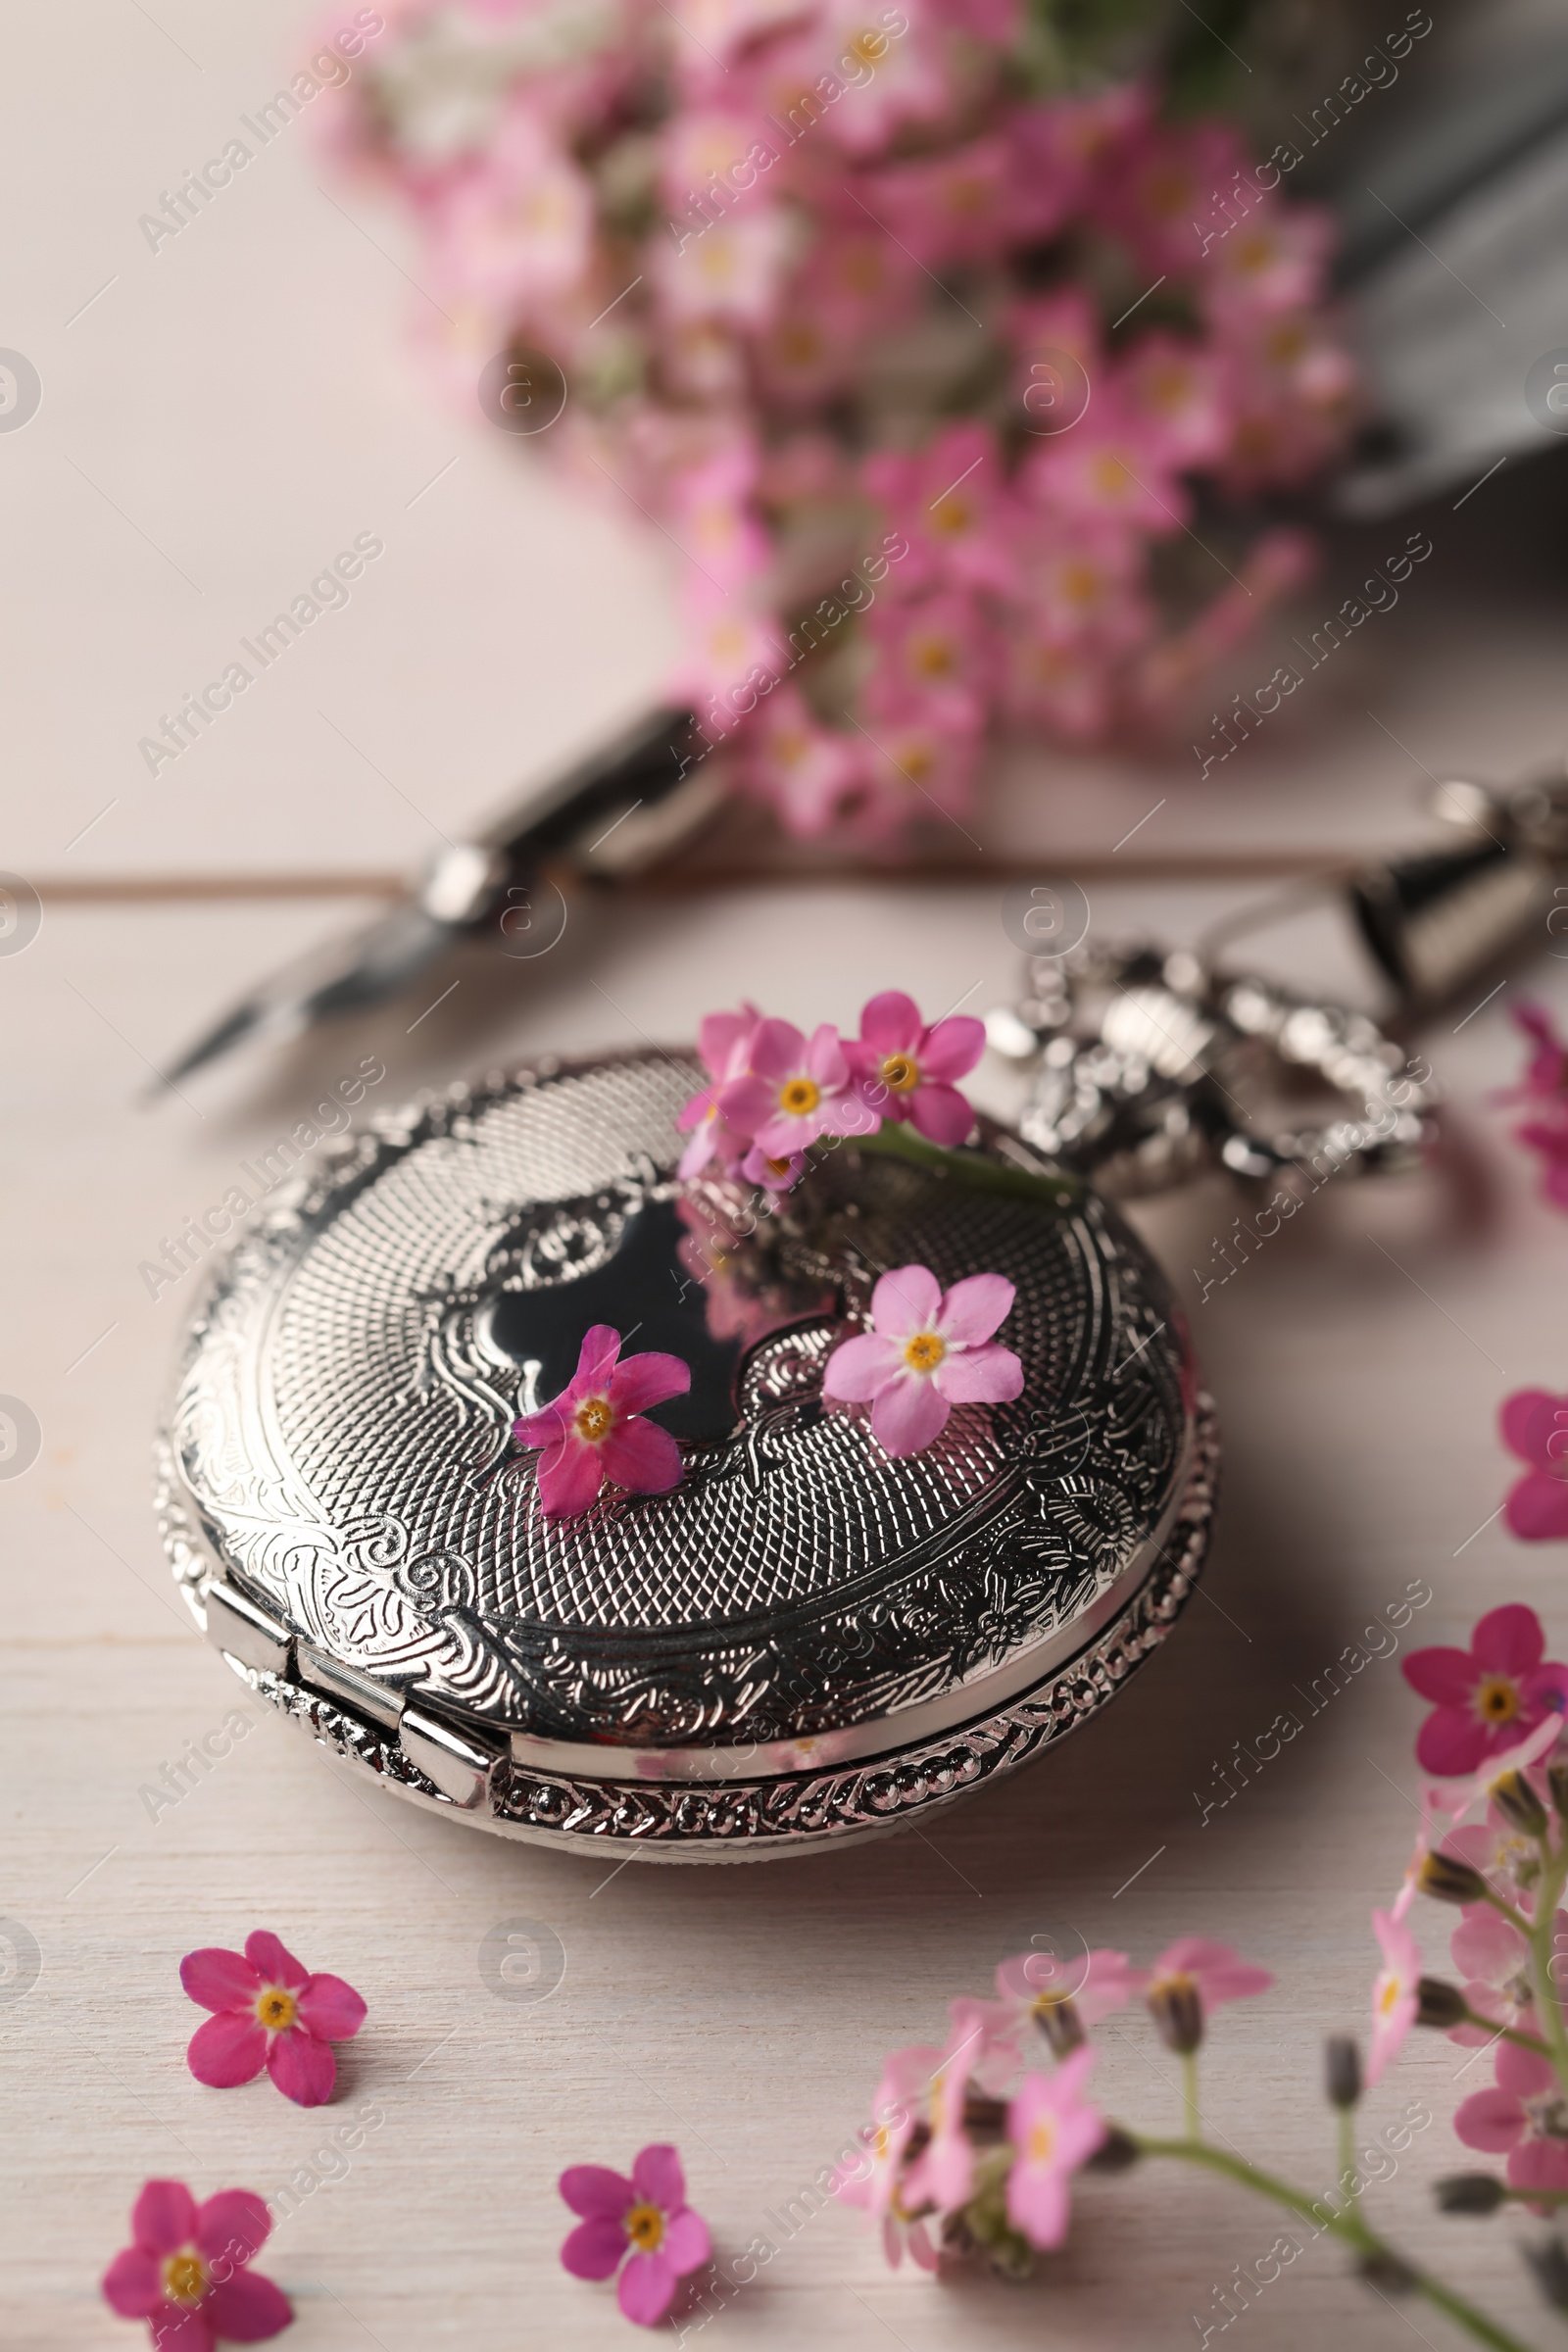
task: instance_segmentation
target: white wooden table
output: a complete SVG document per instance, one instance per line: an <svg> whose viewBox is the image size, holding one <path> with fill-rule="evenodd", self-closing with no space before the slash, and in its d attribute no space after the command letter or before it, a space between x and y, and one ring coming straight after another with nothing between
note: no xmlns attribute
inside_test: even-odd
<svg viewBox="0 0 1568 2352"><path fill-rule="evenodd" d="M1484 1607L1524 1597L1568 1647L1562 1551L1517 1545L1493 1519L1510 1474L1493 1420L1510 1388L1563 1382L1568 1225L1544 1209L1487 1095L1518 1066L1502 998L1427 1047L1453 1095L1458 1182L1330 1188L1239 1279L1196 1301L1234 1205L1216 1185L1141 1212L1187 1298L1229 1445L1213 1568L1177 1636L1107 1715L1043 1764L917 1838L755 1871L620 1870L482 1838L363 1790L287 1726L266 1720L175 1806L150 1811L140 1791L235 1706L235 1685L178 1610L150 1522L149 1440L188 1284L149 1298L138 1265L366 1052L387 1062L380 1100L526 1050L689 1035L701 1010L750 992L798 1019L851 1019L876 986L984 1007L1014 984L994 887L790 886L611 910L527 976L474 970L412 1032L417 1004L236 1069L151 1110L133 1100L149 1072L250 977L363 911L333 901L71 903L73 881L394 868L645 700L672 647L661 552L528 469L407 368L408 252L395 222L340 188L293 134L172 246L149 253L136 216L278 82L279 25L270 7L93 1L10 26L4 153L35 229L14 260L0 340L31 355L46 387L40 415L0 446L10 661L3 863L53 886L41 935L0 965L0 1385L38 1415L41 1456L1 1490L0 1782L7 1819L0 1909L37 1939L38 1981L0 2010L0 2304L6 2344L49 2352L136 2342L96 2294L144 2176L295 2193L263 2264L296 2299L298 2352L626 2343L611 2297L561 2273L558 2170L674 2138L723 2262L773 2249L700 2340L718 2347L1154 2347L1198 2341L1219 2286L1272 2244L1275 2216L1219 2185L1165 2174L1086 2183L1072 2245L1032 2287L888 2275L854 2215L816 2208L815 2184L864 2113L885 2048L942 2035L947 2000L1054 1929L1150 1955L1182 1931L1215 1934L1278 1972L1278 1991L1222 2017L1203 2094L1214 2128L1317 2190L1335 2167L1316 2085L1322 2034L1362 2023L1375 1957L1366 1913L1392 1894L1410 1840L1414 1702L1390 1657L1369 1664L1234 1801L1203 1816L1222 1766L1418 1579L1434 1592L1404 1642L1460 1641ZM1506 773L1563 749L1563 586L1550 518L1557 477L1503 474L1459 514L1436 514L1426 577L1232 774L1195 789L1195 761L1046 760L984 815L988 852L1100 859L1149 811L1136 852L1188 857L1397 841L1428 768ZM305 2114L262 2085L219 2095L188 2077L178 1956L264 1924L367 1993L370 2023L340 2061L345 2109ZM1446 2115L1483 2072L1442 2038L1418 2037L1367 2116L1376 2131L1415 2095L1435 2114L1375 2204L1396 2235L1550 2342L1510 2244L1527 2225L1439 2224L1426 2185L1460 2160ZM244 706L154 780L135 747L159 716L360 529L385 537L379 566ZM1380 2305L1319 2245L1237 2323L1257 2352L1452 2341L1435 2317ZM482 1939L514 1920L544 1922L565 1947L560 1988L536 2007L497 2000L479 1976ZM1109 2037L1102 2084L1129 2121L1173 2125L1177 2090L1151 2030L1123 2019ZM1097 922L1186 933L1240 894L1115 882L1095 888ZM1345 542L1300 617L1347 592L1377 535ZM340 2114L368 2105L379 2119L347 2165L329 2146ZM1568 1014L1568 972L1544 960L1538 984ZM1446 1959L1445 1917L1421 1920L1430 1964Z"/></svg>

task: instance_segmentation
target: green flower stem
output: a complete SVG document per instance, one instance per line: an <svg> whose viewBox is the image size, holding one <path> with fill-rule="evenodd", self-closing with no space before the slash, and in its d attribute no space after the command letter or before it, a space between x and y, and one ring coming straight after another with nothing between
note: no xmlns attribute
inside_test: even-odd
<svg viewBox="0 0 1568 2352"><path fill-rule="evenodd" d="M1320 2203L1282 2180L1203 2141L1166 2139L1131 2134L1142 2155L1171 2158L1205 2168L1262 2196L1336 2236L1359 2254L1392 2255L1394 2250L1368 2228L1356 2209L1322 2219ZM1413 2289L1474 2339L1497 2352L1530 2352L1530 2348L1434 2278L1403 2263L1413 2278Z"/></svg>
<svg viewBox="0 0 1568 2352"><path fill-rule="evenodd" d="M1497 2026L1495 2022L1466 2007L1464 2022L1480 2028L1492 2037L1506 2039L1538 2056L1551 2057L1552 2053L1546 2042L1539 2036L1518 2029Z"/></svg>
<svg viewBox="0 0 1568 2352"><path fill-rule="evenodd" d="M1201 2123L1199 2100L1199 2078L1196 2052L1184 2052L1181 2057L1183 2092L1183 2102L1187 2139L1197 2145L1202 2141Z"/></svg>
<svg viewBox="0 0 1568 2352"><path fill-rule="evenodd" d="M1068 1176L1041 1176L985 1152L965 1149L948 1150L930 1143L907 1124L887 1120L873 1134L846 1136L845 1141L860 1152L902 1159L931 1172L955 1178L969 1189L997 1193L1058 1209L1076 1204L1083 1195L1084 1186Z"/></svg>
<svg viewBox="0 0 1568 2352"><path fill-rule="evenodd" d="M1504 1898L1494 1893L1489 1886L1484 1889L1483 1898L1528 1941L1533 1934L1532 1922Z"/></svg>
<svg viewBox="0 0 1568 2352"><path fill-rule="evenodd" d="M1568 1878L1568 1840L1554 1850L1547 1835L1539 1840L1543 1857L1543 1875L1535 1893L1535 1921L1518 1923L1529 1946L1536 2004L1549 2055L1563 2090L1568 2095L1568 2030L1551 1972L1552 1948L1558 1901Z"/></svg>
<svg viewBox="0 0 1568 2352"><path fill-rule="evenodd" d="M1348 2193L1349 2201L1346 2218L1357 2222L1365 2242L1365 2225L1360 2213L1359 2201L1361 2184L1354 2147L1355 2132L1354 2110L1349 2105L1338 2108L1338 2134L1341 2187L1348 2184Z"/></svg>

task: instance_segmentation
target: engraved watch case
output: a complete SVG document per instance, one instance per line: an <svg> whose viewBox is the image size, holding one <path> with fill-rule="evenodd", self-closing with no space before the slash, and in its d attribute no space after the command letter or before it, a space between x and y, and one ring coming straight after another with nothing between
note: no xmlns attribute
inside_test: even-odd
<svg viewBox="0 0 1568 2352"><path fill-rule="evenodd" d="M167 1549L193 1615L248 1685L353 1765L414 1800L511 1838L666 1861L737 1860L803 1852L896 1830L1008 1772L1096 1712L1171 1627L1202 1563L1212 1507L1217 1446L1183 1330L1153 1259L1098 1193L987 1121L973 1178L842 1142L775 1208L732 1180L677 1180L676 1111L705 1079L689 1055L652 1051L571 1063L545 1060L377 1117L247 1231L213 1271L183 1343L160 1451L159 1504ZM944 1286L983 1269L1007 1276L1017 1299L999 1337L1021 1356L1025 1388L1014 1403L957 1406L938 1440L912 1458L889 1458L860 1410L823 1401L824 1360L864 1319L877 1276L910 1261L929 1265ZM566 1385L585 1329L599 1322L692 1364L691 1393L650 1412L683 1443L683 1483L664 1496L605 1492L580 1518L547 1519L513 1423Z"/></svg>

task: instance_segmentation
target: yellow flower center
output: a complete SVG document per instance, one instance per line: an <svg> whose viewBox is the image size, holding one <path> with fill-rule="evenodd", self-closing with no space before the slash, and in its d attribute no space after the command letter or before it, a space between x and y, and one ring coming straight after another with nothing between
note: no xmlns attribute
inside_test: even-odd
<svg viewBox="0 0 1568 2352"><path fill-rule="evenodd" d="M899 746L895 756L895 767L906 781L917 786L935 770L936 754L929 744L917 741Z"/></svg>
<svg viewBox="0 0 1568 2352"><path fill-rule="evenodd" d="M1040 2117L1031 2125L1028 2137L1028 2151L1031 2161L1042 2163L1049 2162L1054 2143L1054 2130L1053 2122L1048 2117Z"/></svg>
<svg viewBox="0 0 1568 2352"><path fill-rule="evenodd" d="M1390 1972L1381 1981L1377 1995L1377 2006L1381 2015L1387 2017L1397 2003L1403 1989L1401 1981L1396 1974Z"/></svg>
<svg viewBox="0 0 1568 2352"><path fill-rule="evenodd" d="M785 325L778 333L776 347L779 358L787 365L806 367L813 364L821 357L825 347L823 338L813 325L797 321Z"/></svg>
<svg viewBox="0 0 1568 2352"><path fill-rule="evenodd" d="M194 2306L200 2302L206 2290L207 2282L206 2267L200 2257L191 2252L184 2252L167 2259L164 2268L164 2288L168 2298L187 2306Z"/></svg>
<svg viewBox="0 0 1568 2352"><path fill-rule="evenodd" d="M1060 576L1062 591L1067 602L1076 608L1083 609L1093 605L1099 597L1102 583L1100 571L1092 564L1083 561L1072 561L1064 565Z"/></svg>
<svg viewBox="0 0 1568 2352"><path fill-rule="evenodd" d="M1093 460L1090 470L1094 486L1100 494L1108 499L1126 498L1133 484L1131 470L1121 458L1110 452L1102 452Z"/></svg>
<svg viewBox="0 0 1568 2352"><path fill-rule="evenodd" d="M765 1164L770 1173L781 1178L787 1175L790 1169L790 1162L788 1158L776 1158L769 1156L765 1158Z"/></svg>
<svg viewBox="0 0 1568 2352"><path fill-rule="evenodd" d="M957 667L956 651L951 640L932 634L913 638L910 648L910 665L918 676L937 678L952 674Z"/></svg>
<svg viewBox="0 0 1568 2352"><path fill-rule="evenodd" d="M792 1115L806 1115L816 1107L820 1100L820 1091L815 1082L808 1077L799 1076L786 1082L780 1091L778 1099L781 1109Z"/></svg>
<svg viewBox="0 0 1568 2352"><path fill-rule="evenodd" d="M1265 346L1268 357L1277 365L1288 366L1299 360L1306 350L1308 340L1305 327L1299 319L1289 319L1275 326L1266 337Z"/></svg>
<svg viewBox="0 0 1568 2352"><path fill-rule="evenodd" d="M1192 182L1186 174L1176 171L1151 173L1146 179L1144 190L1146 201L1155 214L1166 219L1175 218L1192 207L1193 195Z"/></svg>
<svg viewBox="0 0 1568 2352"><path fill-rule="evenodd" d="M1262 270L1273 260L1275 249L1272 238L1260 231L1254 231L1238 241L1234 254L1234 261L1237 269L1250 273Z"/></svg>
<svg viewBox="0 0 1568 2352"><path fill-rule="evenodd" d="M907 1342L905 1350L905 1359L911 1369L921 1373L931 1373L942 1361L947 1351L944 1341L934 1333L925 1332L916 1335Z"/></svg>
<svg viewBox="0 0 1568 2352"><path fill-rule="evenodd" d="M1486 1722L1499 1724L1512 1720L1520 1711L1520 1696L1517 1685L1509 1678L1501 1676L1489 1676L1481 1681L1476 1690L1475 1703L1477 1711Z"/></svg>
<svg viewBox="0 0 1568 2352"><path fill-rule="evenodd" d="M658 2248L664 2232L664 2219L658 2207L644 2203L633 2206L626 2215L624 2227L629 2237L642 2251L651 2252Z"/></svg>
<svg viewBox="0 0 1568 2352"><path fill-rule="evenodd" d="M876 248L860 245L850 249L842 258L840 267L844 283L854 292L868 296L876 294L882 289L887 273L884 258Z"/></svg>
<svg viewBox="0 0 1568 2352"><path fill-rule="evenodd" d="M957 536L970 528L974 518L974 510L969 500L950 494L937 502L930 511L934 529L943 535Z"/></svg>
<svg viewBox="0 0 1568 2352"><path fill-rule="evenodd" d="M270 2031L285 2031L293 2024L297 2005L293 1994L279 1986L267 1986L257 1999L255 2012L259 2023Z"/></svg>
<svg viewBox="0 0 1568 2352"><path fill-rule="evenodd" d="M613 1416L606 1398L597 1396L586 1399L576 1410L573 1420L578 1433L588 1443L598 1443L610 1432Z"/></svg>
<svg viewBox="0 0 1568 2352"><path fill-rule="evenodd" d="M896 1053L888 1055L882 1060L880 1073L885 1084L894 1092L906 1093L918 1085L920 1074L918 1063L908 1054Z"/></svg>

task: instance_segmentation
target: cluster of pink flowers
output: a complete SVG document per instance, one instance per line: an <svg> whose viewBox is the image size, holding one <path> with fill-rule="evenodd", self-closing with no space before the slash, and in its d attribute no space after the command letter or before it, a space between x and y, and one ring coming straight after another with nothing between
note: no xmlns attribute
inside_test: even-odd
<svg viewBox="0 0 1568 2352"><path fill-rule="evenodd" d="M220 2341L252 2342L270 2339L292 2323L292 2307L276 2284L248 2268L270 2233L272 2222L265 2199L249 2190L222 2190L198 2206L183 2182L148 2180L130 2215L132 2243L116 2257L101 2282L104 2298L118 2315L147 2322L156 2352L212 2352ZM274 1934L256 1930L241 1952L207 1946L186 1955L179 1968L187 1996L212 2013L188 2044L187 2063L196 2079L211 2087L231 2088L251 2082L265 2070L280 2092L301 2106L314 2107L329 2100L336 2081L332 2042L357 2035L368 2012L362 1996L341 1978L307 1972Z"/></svg>
<svg viewBox="0 0 1568 2352"><path fill-rule="evenodd" d="M709 741L733 745L737 777L794 831L885 836L933 811L962 812L986 739L1009 724L1084 740L1165 722L1208 665L1309 563L1300 534L1269 529L1245 550L1233 525L1191 531L1196 479L1232 503L1303 481L1340 451L1353 408L1352 367L1323 309L1331 232L1327 216L1278 193L1291 151L1258 168L1225 121L1167 121L1148 79L1064 94L1044 86L1023 0L717 0L697 28L660 0L625 0L554 36L532 24L531 0L406 0L336 106L339 150L410 200L429 248L421 271L451 328L445 354L467 405L486 363L514 353L519 398L549 412L533 353L564 378L565 406L544 439L603 493L610 482L682 550L686 650L674 687L695 704Z"/></svg>
<svg viewBox="0 0 1568 2352"><path fill-rule="evenodd" d="M1535 1047L1518 1086L1498 1097L1499 1102L1528 1104L1532 1115L1519 1123L1514 1132L1517 1140L1542 1156L1541 1185L1543 1197L1558 1207L1568 1208L1568 1046L1559 1038L1548 1010L1537 1003L1522 1003L1513 1008L1513 1019Z"/></svg>
<svg viewBox="0 0 1568 2352"><path fill-rule="evenodd" d="M909 996L888 990L862 1007L859 1037L845 1040L831 1024L820 1024L809 1038L788 1021L763 1017L753 1005L706 1016L699 1029L699 1051L711 1082L687 1101L676 1123L690 1138L678 1170L687 1179L703 1172L733 1173L774 1194L789 1191L805 1169L807 1152L823 1138L874 1134L885 1121L907 1122L929 1141L947 1149L962 1145L974 1125L973 1111L955 1082L974 1068L985 1047L984 1023L960 1014L927 1025Z"/></svg>
<svg viewBox="0 0 1568 2352"><path fill-rule="evenodd" d="M1273 1978L1209 1938L1180 1937L1149 1968L1134 1967L1126 1953L1108 1948L1088 1949L1072 1966L1035 1949L998 1967L995 1999L962 1996L950 2003L950 2031L945 2044L908 2046L888 2055L858 2155L840 2166L832 2185L842 2201L866 2210L880 2230L886 2260L896 2268L906 2252L925 2269L937 2268L941 2250L985 2251L1006 2271L1027 2268L1030 2250L1059 2246L1068 2232L1071 2177L1088 2162L1124 2162L1131 2145L1086 2094L1096 2059L1087 2032L1142 1994L1168 2047L1189 2059L1202 2039L1208 2013L1225 2002L1266 1991Z"/></svg>

